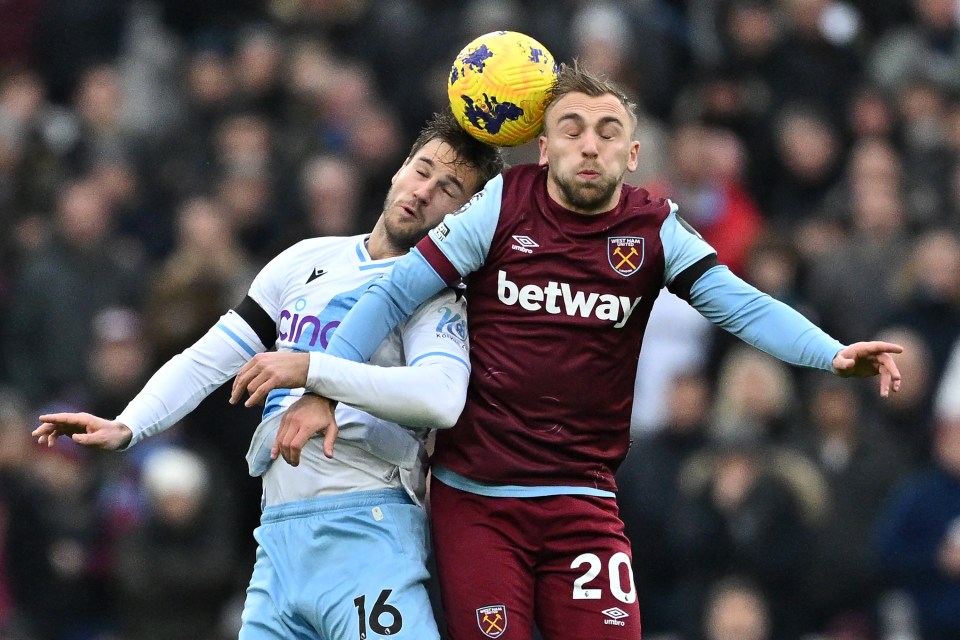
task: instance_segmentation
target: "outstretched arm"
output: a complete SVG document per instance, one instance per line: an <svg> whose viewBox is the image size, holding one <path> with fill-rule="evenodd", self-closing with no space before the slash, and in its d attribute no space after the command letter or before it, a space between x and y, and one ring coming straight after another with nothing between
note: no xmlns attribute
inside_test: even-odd
<svg viewBox="0 0 960 640"><path fill-rule="evenodd" d="M703 315L716 324L750 344L788 363L830 371L844 377L867 377L880 374L880 394L885 397L899 389L901 382L900 373L890 354L903 352L901 346L884 342L861 342L846 346L831 337L791 307L758 290L735 275L725 266L719 265L710 269L697 279L690 289L690 303Z"/></svg>
<svg viewBox="0 0 960 640"><path fill-rule="evenodd" d="M211 392L233 376L248 359L265 348L249 325L236 312L232 311L221 317L220 321L193 345L164 364L114 421L83 413L68 413L50 414L39 417L42 423L33 433L40 443L52 446L58 436L68 436L80 444L103 449L123 449L170 427L190 412Z"/></svg>

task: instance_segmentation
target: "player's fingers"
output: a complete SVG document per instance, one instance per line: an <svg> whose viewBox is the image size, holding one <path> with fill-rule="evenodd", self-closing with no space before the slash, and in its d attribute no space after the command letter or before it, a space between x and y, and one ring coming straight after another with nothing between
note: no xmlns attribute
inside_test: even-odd
<svg viewBox="0 0 960 640"><path fill-rule="evenodd" d="M108 448L108 440L100 433L97 432L93 433L81 433L73 434L70 438L76 443L87 447L96 448Z"/></svg>
<svg viewBox="0 0 960 640"><path fill-rule="evenodd" d="M887 353L894 353L898 354L903 352L903 346L893 343L881 341L876 341L871 343L870 344L872 353L878 354Z"/></svg>
<svg viewBox="0 0 960 640"><path fill-rule="evenodd" d="M42 427L47 427L38 439L38 444L45 445L48 447L54 447L57 438L64 434L58 429L57 425L50 423L45 423Z"/></svg>
<svg viewBox="0 0 960 640"><path fill-rule="evenodd" d="M856 360L839 354L835 358L833 364L836 373L843 376L849 373L852 368L856 365Z"/></svg>
<svg viewBox="0 0 960 640"><path fill-rule="evenodd" d="M280 455L286 459L286 456L283 444L289 427L287 419L289 415L285 413L282 417L271 451L271 459L276 460Z"/></svg>
<svg viewBox="0 0 960 640"><path fill-rule="evenodd" d="M880 396L886 399L889 395L891 387L891 377L888 370L884 367L881 366L879 370L880 384Z"/></svg>
<svg viewBox="0 0 960 640"><path fill-rule="evenodd" d="M323 441L323 450L326 457L333 458L334 446L338 433L338 426L335 420L331 419L330 423L326 429Z"/></svg>
<svg viewBox="0 0 960 640"><path fill-rule="evenodd" d="M48 422L45 422L39 426L32 431L31 435L35 437L44 436L48 435L56 431L56 427Z"/></svg>
<svg viewBox="0 0 960 640"><path fill-rule="evenodd" d="M82 413L55 413L51 414L46 414L39 416L39 421L59 425L82 426L89 422L91 418L90 414Z"/></svg>
<svg viewBox="0 0 960 640"><path fill-rule="evenodd" d="M300 453L295 444L296 438L299 432L297 427L291 425L282 436L278 438L279 450L281 456L292 466L297 466L299 463Z"/></svg>
<svg viewBox="0 0 960 640"><path fill-rule="evenodd" d="M884 354L878 357L878 367L881 378L881 395L886 398L890 391L898 392L902 381L900 372L893 358L888 354ZM884 393L884 385L886 388L886 393Z"/></svg>
<svg viewBox="0 0 960 640"><path fill-rule="evenodd" d="M292 466L297 466L299 463L299 452L296 453L288 440L279 443L279 454L286 462Z"/></svg>
<svg viewBox="0 0 960 640"><path fill-rule="evenodd" d="M231 389L231 394L229 400L229 404L235 404L242 398L242 392L245 387L241 380L241 370L234 378Z"/></svg>
<svg viewBox="0 0 960 640"><path fill-rule="evenodd" d="M247 389L250 394L249 398L245 403L246 408L252 407L262 403L269 392L276 388L277 386L266 372L263 372L248 385Z"/></svg>
<svg viewBox="0 0 960 640"><path fill-rule="evenodd" d="M250 382L260 373L260 367L259 362L256 357L243 365L235 376L231 393L231 402L236 403L242 398L243 392L248 390Z"/></svg>
<svg viewBox="0 0 960 640"><path fill-rule="evenodd" d="M45 422L32 432L32 435L38 438L38 444L50 446L48 442L55 440L57 436L56 430L54 425Z"/></svg>
<svg viewBox="0 0 960 640"><path fill-rule="evenodd" d="M311 428L308 427L299 429L290 442L290 457L296 460L296 464L299 464L301 451L306 444L315 433L315 431Z"/></svg>

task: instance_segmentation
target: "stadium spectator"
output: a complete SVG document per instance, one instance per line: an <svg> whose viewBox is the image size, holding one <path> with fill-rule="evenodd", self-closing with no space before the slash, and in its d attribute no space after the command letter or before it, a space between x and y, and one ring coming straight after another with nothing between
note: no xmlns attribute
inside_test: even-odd
<svg viewBox="0 0 960 640"><path fill-rule="evenodd" d="M943 371L952 346L960 335L960 230L936 225L911 235L909 241L909 254L896 277L895 284L896 306L888 322L915 330L930 349L930 367L933 378L937 380Z"/></svg>
<svg viewBox="0 0 960 640"><path fill-rule="evenodd" d="M816 108L797 102L792 102L776 112L773 125L775 154L771 159L772 167L766 197L760 201L761 209L769 222L792 233L807 219L814 215L823 205L828 194L838 181L842 172L843 142L835 126Z"/></svg>
<svg viewBox="0 0 960 640"><path fill-rule="evenodd" d="M878 339L901 339L906 352L897 360L903 371L909 372L915 383L902 395L898 394L894 401L876 406L867 400L867 423L860 426L870 428L870 424L876 418L885 439L889 439L897 448L910 469L916 470L930 462L932 454L933 404L940 376L934 373L934 358L929 345L920 332L907 326L889 325L878 333Z"/></svg>
<svg viewBox="0 0 960 640"><path fill-rule="evenodd" d="M676 556L667 528L672 512L680 497L679 477L688 460L699 454L708 441L708 424L712 402L711 384L703 372L694 371L675 373L666 387L667 404L666 413L658 430L637 435L617 475L620 505L626 533L634 550L633 565L639 600L643 603L643 631L650 636L676 631L676 621L682 618L683 594L678 591L680 576L678 569L682 560Z"/></svg>
<svg viewBox="0 0 960 640"><path fill-rule="evenodd" d="M907 478L898 485L877 520L876 543L882 569L891 586L905 590L912 599L917 611L917 620L924 640L946 640L960 635L960 385L957 380L960 359L955 350L953 362L939 388L935 413L934 454L932 464L927 468Z"/></svg>
<svg viewBox="0 0 960 640"><path fill-rule="evenodd" d="M909 83L918 79L939 84L945 89L954 90L960 88L960 46L956 7L952 0L912 0L913 19L879 35L866 57L871 78L887 89L898 93Z"/></svg>
<svg viewBox="0 0 960 640"><path fill-rule="evenodd" d="M691 122L677 126L671 141L667 171L644 185L655 197L670 197L685 203L684 218L718 251L718 256L733 271L742 277L747 254L763 227L764 222L757 204L742 186L743 147L732 133Z"/></svg>
<svg viewBox="0 0 960 640"><path fill-rule="evenodd" d="M795 490L787 470L763 439L745 432L717 439L684 466L679 479L680 493L666 530L667 544L673 548L672 556L678 560L678 610L676 619L681 631L689 635L695 634L707 602L709 586L730 573L746 576L757 583L770 606L770 622L774 637L785 640L799 638L806 622L807 611L801 591L801 571L808 560L813 528L805 513L801 494Z"/></svg>
<svg viewBox="0 0 960 640"><path fill-rule="evenodd" d="M140 472L141 489L146 506L133 527L118 545L114 569L117 586L118 626L123 638L142 640L177 640L186 634L199 640L217 640L220 615L233 586L235 551L232 540L230 511L236 506L224 499L222 491L223 478L215 473L216 466L192 450L167 444L148 453Z"/></svg>
<svg viewBox="0 0 960 640"><path fill-rule="evenodd" d="M866 408L857 385L837 384L833 378L814 382L812 395L806 400L806 423L795 445L815 464L825 481L828 494L826 513L815 525L809 559L800 570L804 603L812 615L811 629L836 628L857 620L868 627L872 624L875 606L883 587L874 548L863 543L871 537L875 520L890 490L909 471L908 459ZM909 375L912 385L920 372L906 368L906 359L900 358L899 364L903 375ZM900 334L888 333L882 335L888 339L905 337ZM904 340L905 353L912 352L909 341Z"/></svg>
<svg viewBox="0 0 960 640"><path fill-rule="evenodd" d="M18 486L7 506L6 542L11 552L6 558L14 597L30 630L40 639L67 640L74 638L94 638L112 628L117 603L111 597L110 571L114 557L115 543L109 523L108 505L100 501L104 478L97 468L94 452L88 452L78 445L65 440L54 447L35 452L35 456L28 457L29 467L17 475ZM50 602L57 602L57 616L50 613Z"/></svg>
<svg viewBox="0 0 960 640"><path fill-rule="evenodd" d="M729 575L718 580L712 585L704 607L702 630L702 640L770 640L775 637L773 633L773 625L766 596L751 580L735 575Z"/></svg>
<svg viewBox="0 0 960 640"><path fill-rule="evenodd" d="M851 194L849 221L836 247L826 253L818 255L810 267L809 278L804 284L804 295L813 305L824 328L843 339L858 335L874 335L894 310L894 280L907 258L909 234L902 192L889 185L867 187L854 190Z"/></svg>
<svg viewBox="0 0 960 640"><path fill-rule="evenodd" d="M711 432L719 437L744 435L782 444L790 440L797 429L797 401L796 384L793 373L785 364L765 354L737 342L721 358L717 374L716 389ZM726 433L727 428L734 433Z"/></svg>
<svg viewBox="0 0 960 640"><path fill-rule="evenodd" d="M80 180L64 186L52 218L52 238L26 253L14 278L8 314L4 327L3 343L7 361L7 369L17 375L12 381L32 406L57 398L81 397L86 383L86 355L91 339L92 320L97 313L108 306L121 305L137 306L142 300L143 267L135 256L102 250L111 240L112 212L103 196L89 180Z"/></svg>

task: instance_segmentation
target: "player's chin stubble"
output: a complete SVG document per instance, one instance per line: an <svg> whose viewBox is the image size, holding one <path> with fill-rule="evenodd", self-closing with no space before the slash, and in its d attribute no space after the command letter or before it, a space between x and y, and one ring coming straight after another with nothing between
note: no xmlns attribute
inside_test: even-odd
<svg viewBox="0 0 960 640"><path fill-rule="evenodd" d="M384 227L388 240L393 247L403 250L408 250L415 246L420 240L424 238L429 230L428 228L423 228L418 222L410 221L406 224L400 222L398 217L403 214L388 208L384 221ZM398 210L401 208L395 202L394 207ZM393 215L389 214L393 211Z"/></svg>
<svg viewBox="0 0 960 640"><path fill-rule="evenodd" d="M554 182L560 190L571 209L586 211L594 211L605 205L613 195L617 186L616 182L605 180L596 184L575 184L573 180L558 176L554 176Z"/></svg>

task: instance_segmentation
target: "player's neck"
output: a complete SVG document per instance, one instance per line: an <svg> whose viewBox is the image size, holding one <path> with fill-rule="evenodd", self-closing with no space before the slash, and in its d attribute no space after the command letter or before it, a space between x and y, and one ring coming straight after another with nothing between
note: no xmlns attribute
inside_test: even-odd
<svg viewBox="0 0 960 640"><path fill-rule="evenodd" d="M401 256L407 253L408 249L401 249L394 246L389 240L380 223L378 223L365 241L367 251L372 260L381 260Z"/></svg>

